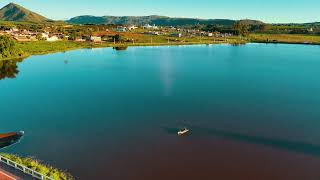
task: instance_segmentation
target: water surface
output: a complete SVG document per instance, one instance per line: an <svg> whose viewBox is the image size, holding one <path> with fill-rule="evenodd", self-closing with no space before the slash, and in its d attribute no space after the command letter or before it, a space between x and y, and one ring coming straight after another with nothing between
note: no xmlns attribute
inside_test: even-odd
<svg viewBox="0 0 320 180"><path fill-rule="evenodd" d="M244 179L274 180L295 179L316 180L320 178L319 168L320 164L320 46L250 44L243 46L215 45L211 46L137 47L122 51L116 51L110 48L80 50L40 56L33 56L23 61L0 67L0 132L24 130L26 134L20 143L4 151L25 156L33 156L55 166L67 170L79 179L154 179ZM190 137L176 137L176 131L186 126L191 129Z"/></svg>

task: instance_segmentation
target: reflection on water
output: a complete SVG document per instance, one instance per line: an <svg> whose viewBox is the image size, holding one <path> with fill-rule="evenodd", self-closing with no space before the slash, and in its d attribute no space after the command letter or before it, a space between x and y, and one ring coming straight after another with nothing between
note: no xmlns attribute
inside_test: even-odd
<svg viewBox="0 0 320 180"><path fill-rule="evenodd" d="M224 45L208 46L158 47L139 47L120 52L111 49L79 50L41 56L30 57L26 62L2 62L0 69L3 78L15 77L20 69L19 78L0 81L0 132L16 131L22 129L29 133L20 143L6 149L5 152L28 156L33 156L61 169L65 169L79 179L230 179L268 179L283 180L319 179L320 153L320 110L320 83L319 78L320 58L319 47L310 46L249 44L244 46L230 46ZM177 132L185 127L191 130L187 137L178 137ZM270 172L271 177L265 177L266 172Z"/></svg>
<svg viewBox="0 0 320 180"><path fill-rule="evenodd" d="M252 135L240 133L230 132L232 131L225 131L216 129L194 126L189 125L185 126L191 129L191 133L196 136L212 136L224 139L252 144L267 146L278 149L299 153L316 156L320 156L320 145L296 141L292 141L278 138L272 138L261 136ZM177 135L177 133L180 129L179 128L166 126L161 128L166 132L171 135Z"/></svg>
<svg viewBox="0 0 320 180"><path fill-rule="evenodd" d="M16 76L17 76L19 72L18 68L17 63L22 62L22 59L17 59L19 60L9 60L1 61L0 59L0 80L7 78L16 78Z"/></svg>
<svg viewBox="0 0 320 180"><path fill-rule="evenodd" d="M314 144L295 141L291 141L283 139L277 138L271 138L260 136L251 135L238 133L231 132L214 129L198 127L193 127L193 132L199 134L216 136L216 137L228 139L235 141L239 141L248 143L253 144L268 146L279 149L295 152L300 153L317 156L320 156L320 145Z"/></svg>

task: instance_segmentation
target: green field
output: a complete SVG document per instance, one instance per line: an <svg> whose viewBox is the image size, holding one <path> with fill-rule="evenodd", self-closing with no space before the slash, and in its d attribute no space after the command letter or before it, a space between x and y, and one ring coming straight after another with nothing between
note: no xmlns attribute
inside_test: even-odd
<svg viewBox="0 0 320 180"><path fill-rule="evenodd" d="M19 48L28 55L46 54L48 53L61 52L75 49L84 48L88 48L101 46L103 45L98 45L86 43L79 43L71 41L60 41L54 42L40 41L36 41L34 42L30 42L18 43L17 46Z"/></svg>
<svg viewBox="0 0 320 180"><path fill-rule="evenodd" d="M289 43L298 44L320 44L320 36L314 35L306 35L288 34L250 34L249 37L250 41L255 42L275 43L286 43L291 44Z"/></svg>

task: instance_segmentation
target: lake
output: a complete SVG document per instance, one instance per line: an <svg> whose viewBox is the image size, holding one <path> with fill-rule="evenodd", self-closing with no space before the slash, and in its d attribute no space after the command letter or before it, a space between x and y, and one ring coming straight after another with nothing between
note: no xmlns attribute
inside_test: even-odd
<svg viewBox="0 0 320 180"><path fill-rule="evenodd" d="M217 179L302 180L318 180L320 176L320 46L300 45L249 44L241 46L221 45L174 46L170 47L131 47L124 51L117 51L110 48L74 50L69 52L30 57L21 62L8 62L0 64L0 117L1 121L0 132L25 130L25 136L20 143L5 149L5 152L14 153L24 156L32 156L54 166L69 172L79 179L110 179L114 180L133 179L151 179L155 180L172 179L195 179L208 180ZM192 130L188 137L177 137L176 132L184 126Z"/></svg>

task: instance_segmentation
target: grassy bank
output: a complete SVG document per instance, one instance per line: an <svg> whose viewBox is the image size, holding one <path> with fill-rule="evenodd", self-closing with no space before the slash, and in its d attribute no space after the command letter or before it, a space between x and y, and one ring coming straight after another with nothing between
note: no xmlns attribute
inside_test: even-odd
<svg viewBox="0 0 320 180"><path fill-rule="evenodd" d="M24 53L23 56L7 58L0 58L0 60L8 60L21 58L25 58L32 55L40 55L52 53L61 52L79 49L88 48L114 47L122 46L164 46L187 45L210 44L233 43L239 41L235 39L229 40L228 41L220 40L212 40L192 41L188 41L182 42L178 41L166 42L161 41L147 42L127 42L116 44L110 42L94 43L83 42L63 41L51 42L43 41L25 42L21 43L17 43L17 48L21 49Z"/></svg>
<svg viewBox="0 0 320 180"><path fill-rule="evenodd" d="M33 55L39 55L58 52L62 52L72 50L86 48L96 48L107 47L128 46L152 46L171 45L182 45L203 44L207 44L208 42L183 42L161 43L125 43L117 44L102 42L104 43L94 43L96 44L86 42L80 43L69 41L48 42L44 41L38 41L34 42L31 42L19 43L18 46L26 55L25 57ZM213 44L213 41L209 43Z"/></svg>
<svg viewBox="0 0 320 180"><path fill-rule="evenodd" d="M40 162L32 158L28 157L26 158L20 157L16 155L8 154L4 153L0 153L0 155L13 161L20 164L25 166L42 174L52 178L56 180L72 180L74 179L70 174L57 169L52 167L48 165L43 164Z"/></svg>
<svg viewBox="0 0 320 180"><path fill-rule="evenodd" d="M41 41L30 42L18 43L17 45L27 56L34 55L38 55L51 53L67 51L76 49L87 48L111 47L124 46L162 46L166 45L170 46L179 45L187 45L204 44L208 44L235 43L240 42L238 38L224 39L192 39L177 41L164 41L162 37L155 36L156 38L151 41L126 42L118 44L115 44L111 42L93 43L84 42L62 41L53 42Z"/></svg>
<svg viewBox="0 0 320 180"><path fill-rule="evenodd" d="M136 41L132 42L124 42L120 44L115 44L111 42L95 43L82 42L64 41L51 42L43 41L17 43L17 47L24 52L24 57L16 57L21 58L27 57L33 55L38 55L58 52L62 52L72 50L84 48L114 47L119 46L164 46L185 45L208 44L219 44L223 43L234 44L244 44L249 42L266 43L277 43L300 44L313 44L320 45L320 36L310 35L304 35L282 34L251 34L246 38L232 37L226 38L212 38L206 37L198 38L200 37L186 38L170 38L163 36L139 35L132 34L134 35L128 36L129 35L123 36L127 39L136 38ZM6 58L9 59L15 59L13 58ZM6 59L0 59L1 61Z"/></svg>
<svg viewBox="0 0 320 180"><path fill-rule="evenodd" d="M268 43L278 43L297 44L311 44L320 45L320 36L312 35L308 35L290 34L251 34L249 37L249 38L251 42Z"/></svg>
<svg viewBox="0 0 320 180"><path fill-rule="evenodd" d="M75 49L84 48L100 47L106 44L99 44L99 45L87 43L81 43L69 41L60 41L54 42L40 41L36 41L34 42L30 42L18 43L18 48L19 48L25 53L28 55L38 55L52 53L57 52L61 52Z"/></svg>

